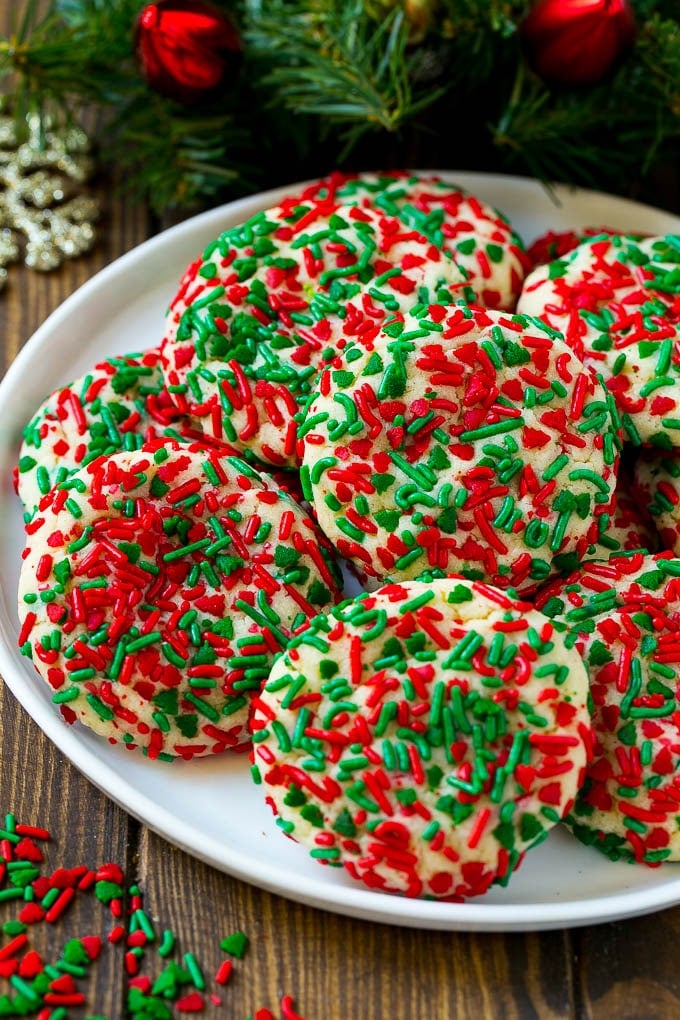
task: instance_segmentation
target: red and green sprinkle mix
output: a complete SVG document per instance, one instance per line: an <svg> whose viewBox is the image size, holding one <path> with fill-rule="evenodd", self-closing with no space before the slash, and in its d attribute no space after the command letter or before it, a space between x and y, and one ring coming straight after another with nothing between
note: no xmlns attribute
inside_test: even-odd
<svg viewBox="0 0 680 1020"><path fill-rule="evenodd" d="M565 648L557 627L527 604L491 586L454 577L446 580L386 585L373 595L363 595L317 617L290 642L253 705L253 766L283 832L304 845L319 864L342 866L370 888L410 896L456 899L483 894L493 883L506 884L529 848L540 842L572 806L591 749L586 673L578 654Z"/></svg>
<svg viewBox="0 0 680 1020"><path fill-rule="evenodd" d="M634 551L600 563L591 563L546 587L537 597L536 607L567 629L566 642L577 650L588 667L595 737L594 756L567 821L578 838L616 860L622 859L655 866L664 861L680 859L680 759L678 685L680 681L680 562L670 551L652 555Z"/></svg>
<svg viewBox="0 0 680 1020"><path fill-rule="evenodd" d="M465 275L472 299L490 308L513 309L530 262L522 241L504 215L466 190L432 175L413 175L405 171L385 173L345 173L336 171L287 199L281 206L292 211L308 203L325 206L333 202L381 211L418 231L438 248L449 253Z"/></svg>
<svg viewBox="0 0 680 1020"><path fill-rule="evenodd" d="M561 257L535 269L527 276L516 308L519 312L538 316L550 326L561 331L568 345L589 365L602 376L619 409L626 440L633 445L651 444L666 449L679 445L680 413L678 386L680 371L680 234L645 237L609 233L582 242Z"/></svg>
<svg viewBox="0 0 680 1020"><path fill-rule="evenodd" d="M633 465L632 494L637 503L646 508L654 523L661 547L673 551L676 555L680 553L680 457L677 449L664 451L647 448L640 452Z"/></svg>
<svg viewBox="0 0 680 1020"><path fill-rule="evenodd" d="M477 307L432 305L383 326L370 340L350 345L326 367L299 426L303 490L314 506L320 525L342 555L358 564L369 576L383 581L456 573L529 594L549 577L573 567L598 534L598 517L611 509L620 449L618 414L602 383L554 333L536 320Z"/></svg>
<svg viewBox="0 0 680 1020"><path fill-rule="evenodd" d="M295 416L311 392L328 352L341 340L420 301L450 301L473 297L466 284L466 276L453 259L414 228L381 211L330 200L319 202L305 200L266 210L220 235L186 271L170 307L161 353L165 383L179 410L191 417L208 436L254 451L263 461L278 466L298 464Z"/></svg>
<svg viewBox="0 0 680 1020"><path fill-rule="evenodd" d="M113 952L126 982L125 1016L137 1020L170 1020L179 1015L200 1014L220 1007L229 1008L227 987L236 961L245 958L250 940L240 929L222 938L219 947L224 956L215 974L210 974L194 952L181 953L172 929L157 930L138 884L128 884L121 866L110 861L93 868L85 865L48 871L45 867L50 833L41 826L19 824L12 813L6 813L0 833L0 916L10 910L15 914L0 923L0 1017L32 1017L36 1020L68 1020L76 1014L87 1020L108 1020L100 1015L84 1013L98 960ZM70 906L84 896L104 907L103 933L66 937L61 952L50 962L32 947L32 934L41 923L68 928ZM281 1020L302 1020L290 995L282 995L279 1006ZM278 1019L277 1015L264 1007L246 1020Z"/></svg>
<svg viewBox="0 0 680 1020"><path fill-rule="evenodd" d="M42 499L55 486L98 457L118 452L138 449L143 443L159 436L175 434L180 414L164 386L157 348L144 352L109 358L97 363L88 373L53 392L24 428L16 475L16 488L30 518Z"/></svg>
<svg viewBox="0 0 680 1020"><path fill-rule="evenodd" d="M47 495L30 530L20 581L20 646L53 690L53 699L69 722L79 719L99 733L161 760L184 759L246 747L249 703L293 630L322 607L340 600L340 577L327 541L300 506L242 461L199 446L161 439L136 451L98 458Z"/></svg>

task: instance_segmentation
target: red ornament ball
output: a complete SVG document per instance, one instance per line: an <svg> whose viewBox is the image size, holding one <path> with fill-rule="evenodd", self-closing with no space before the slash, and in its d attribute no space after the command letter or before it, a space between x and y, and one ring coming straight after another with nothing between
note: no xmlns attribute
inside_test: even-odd
<svg viewBox="0 0 680 1020"><path fill-rule="evenodd" d="M574 86L594 84L602 80L629 48L634 40L636 29L634 14L627 0L538 0L522 24L522 35L529 62L536 73L546 82Z"/></svg>
<svg viewBox="0 0 680 1020"><path fill-rule="evenodd" d="M147 84L156 92L185 105L209 98L239 66L242 49L242 43L236 28L225 12L206 0L159 0L144 7L136 20L134 39L135 52L139 68Z"/></svg>

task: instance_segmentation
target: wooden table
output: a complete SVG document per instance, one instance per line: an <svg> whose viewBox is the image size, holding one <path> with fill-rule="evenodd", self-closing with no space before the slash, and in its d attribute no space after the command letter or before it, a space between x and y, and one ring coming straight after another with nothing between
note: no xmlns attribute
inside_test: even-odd
<svg viewBox="0 0 680 1020"><path fill-rule="evenodd" d="M544 933L506 934L429 932L366 922L303 906L245 884L200 863L162 839L109 801L56 750L4 685L0 684L0 820L10 811L20 822L44 825L52 832L44 871L114 861L123 866L130 881L137 880L156 930L172 929L176 936L180 963L185 952L194 953L211 980L223 956L218 943L227 934L240 929L251 939L246 957L235 961L232 979L222 992L223 1006L208 1005L203 1016L244 1020L266 1006L278 1017L281 997L289 993L306 1020L477 1020L481 1018L586 1018L608 1020L680 1017L680 975L674 936L680 933L680 907L633 920ZM103 214L95 251L45 276L17 266L11 269L9 286L0 299L0 344L3 372L32 333L58 304L102 267L149 236L156 229L144 210L117 199L101 184ZM100 1015L112 1020L124 1017L127 980L120 948L106 944L89 981L87 1009L73 1015ZM106 910L91 896L78 897L58 925L38 925L30 932L33 946L52 960L68 937L111 930ZM16 915L12 903L0 903L0 924ZM9 990L0 976L0 993Z"/></svg>

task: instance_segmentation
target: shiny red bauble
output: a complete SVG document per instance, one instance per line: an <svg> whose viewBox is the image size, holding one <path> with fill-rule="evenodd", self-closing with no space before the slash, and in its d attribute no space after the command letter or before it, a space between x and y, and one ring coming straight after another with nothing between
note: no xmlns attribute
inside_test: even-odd
<svg viewBox="0 0 680 1020"><path fill-rule="evenodd" d="M208 98L233 74L240 64L242 45L237 29L225 11L206 0L159 0L145 6L137 18L134 37L135 53L140 70L149 87L164 96L186 105Z"/></svg>
<svg viewBox="0 0 680 1020"><path fill-rule="evenodd" d="M632 45L636 31L634 14L628 0L537 0L522 25L521 31L529 62L535 72L547 83L576 86L595 84L603 79Z"/></svg>

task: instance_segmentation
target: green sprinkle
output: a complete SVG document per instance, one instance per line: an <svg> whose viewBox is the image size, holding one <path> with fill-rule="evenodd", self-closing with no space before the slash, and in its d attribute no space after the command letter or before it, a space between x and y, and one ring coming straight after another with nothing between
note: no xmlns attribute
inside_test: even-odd
<svg viewBox="0 0 680 1020"><path fill-rule="evenodd" d="M249 938L241 931L237 931L223 939L220 943L220 949L225 952L239 959L243 959L249 944Z"/></svg>
<svg viewBox="0 0 680 1020"><path fill-rule="evenodd" d="M542 479L548 481L552 480L570 461L570 458L565 454L563 454L554 459L542 475Z"/></svg>
<svg viewBox="0 0 680 1020"><path fill-rule="evenodd" d="M193 953L187 952L184 956L184 962L193 982L194 986L200 991L205 990L206 985L204 977L198 961Z"/></svg>
<svg viewBox="0 0 680 1020"><path fill-rule="evenodd" d="M525 425L525 420L521 415L513 418L504 420L494 424L490 424L476 429L466 430L461 433L459 438L461 442L473 442L477 440L513 431Z"/></svg>

